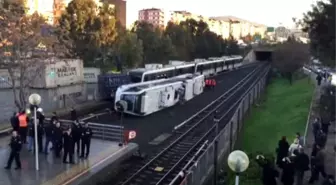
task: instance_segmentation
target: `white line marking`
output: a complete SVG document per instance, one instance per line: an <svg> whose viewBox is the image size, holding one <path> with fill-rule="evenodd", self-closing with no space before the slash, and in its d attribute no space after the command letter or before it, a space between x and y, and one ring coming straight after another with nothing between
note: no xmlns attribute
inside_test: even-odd
<svg viewBox="0 0 336 185"><path fill-rule="evenodd" d="M102 160L95 164L89 168L80 173L68 180L64 183L63 184L63 185L67 185L72 182L78 178L92 169L96 167L106 161L110 158L119 153L127 148L128 147L125 147L121 149L106 157Z"/></svg>

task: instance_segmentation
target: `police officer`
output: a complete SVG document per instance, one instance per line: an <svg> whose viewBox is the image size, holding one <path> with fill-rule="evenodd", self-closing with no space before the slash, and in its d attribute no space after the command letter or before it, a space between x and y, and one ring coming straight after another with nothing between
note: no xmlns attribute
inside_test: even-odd
<svg viewBox="0 0 336 185"><path fill-rule="evenodd" d="M70 112L71 118L71 120L75 120L73 121L77 120L77 114L76 110L72 107Z"/></svg>
<svg viewBox="0 0 336 185"><path fill-rule="evenodd" d="M322 77L320 73L319 72L316 78L318 86L320 86L321 85Z"/></svg>
<svg viewBox="0 0 336 185"><path fill-rule="evenodd" d="M45 146L44 150L45 154L48 154L49 147L49 143L52 143L53 139L54 130L55 126L51 123L46 123L44 124L45 140Z"/></svg>
<svg viewBox="0 0 336 185"><path fill-rule="evenodd" d="M43 126L44 124L45 117L43 111L43 109L42 108L38 108L37 111L37 119L39 120L39 124Z"/></svg>
<svg viewBox="0 0 336 185"><path fill-rule="evenodd" d="M55 127L54 127L52 136L53 138L53 146L55 154L55 155L57 158L60 157L60 152L62 148L63 143L62 142L63 131L62 130L60 126L60 122L56 122Z"/></svg>
<svg viewBox="0 0 336 185"><path fill-rule="evenodd" d="M79 154L80 150L80 142L82 134L82 128L78 120L75 120L73 124L72 125L72 133L74 144L75 145L77 146L77 154Z"/></svg>
<svg viewBox="0 0 336 185"><path fill-rule="evenodd" d="M67 159L69 156L69 163L74 164L73 158L74 148L74 140L72 134L72 130L73 129L69 128L68 129L63 135L64 144L63 142L64 149L63 162L64 163L68 163Z"/></svg>
<svg viewBox="0 0 336 185"><path fill-rule="evenodd" d="M6 169L10 169L11 167L12 162L15 158L16 165L16 168L14 169L21 169L20 155L20 151L22 147L22 142L19 135L18 135L17 131L13 131L12 133L12 137L9 145L11 148L11 150L7 164L8 165L4 168Z"/></svg>
<svg viewBox="0 0 336 185"><path fill-rule="evenodd" d="M91 138L93 133L91 128L88 125L88 123L85 123L82 134L81 141L82 139L81 148L81 156L79 157L83 158L87 158L90 152L90 146ZM86 148L86 153L84 157L84 151Z"/></svg>
<svg viewBox="0 0 336 185"><path fill-rule="evenodd" d="M52 115L50 122L50 123L55 124L59 121L58 117L56 112L53 112Z"/></svg>
<svg viewBox="0 0 336 185"><path fill-rule="evenodd" d="M43 140L44 130L43 126L40 122L38 118L37 125L37 133L38 131L37 135L38 145L38 149L39 153L43 153Z"/></svg>
<svg viewBox="0 0 336 185"><path fill-rule="evenodd" d="M19 129L19 122L18 117L16 112L14 112L12 118L11 116L10 120L13 130L18 131Z"/></svg>

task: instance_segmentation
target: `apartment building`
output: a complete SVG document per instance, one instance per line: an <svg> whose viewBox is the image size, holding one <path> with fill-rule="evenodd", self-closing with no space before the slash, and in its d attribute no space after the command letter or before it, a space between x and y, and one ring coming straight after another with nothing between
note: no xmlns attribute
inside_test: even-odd
<svg viewBox="0 0 336 185"><path fill-rule="evenodd" d="M126 0L104 0L104 2L106 2L110 4L114 5L115 9L115 11L116 17L120 24L124 27L126 27L126 11L127 13L126 6L126 2L127 4Z"/></svg>
<svg viewBox="0 0 336 185"><path fill-rule="evenodd" d="M57 21L66 7L72 0L27 0L25 1L25 5L27 8L27 14L30 15L36 12L37 12L42 15L47 19L47 23L51 24L52 25L57 24ZM117 20L119 20L122 25L126 25L126 1L122 0L105 0L105 2L109 2L111 7L116 9L116 16ZM103 1L101 0L92 0L100 7L103 3ZM115 4L110 3L114 1ZM118 6L115 6L116 3Z"/></svg>
<svg viewBox="0 0 336 185"><path fill-rule="evenodd" d="M248 34L253 35L257 33L261 35L261 37L264 37L268 26L257 23L256 23L246 20L232 16L222 16L220 17L213 17L213 19L220 21L228 22L230 26L229 26L231 30L230 31L232 35L235 39L239 39L239 38L247 36Z"/></svg>
<svg viewBox="0 0 336 185"><path fill-rule="evenodd" d="M164 11L160 9L155 8L151 8L149 9L144 9L139 11L138 18L139 21L145 21L154 25L155 26L162 28L164 28L165 24L165 22Z"/></svg>
<svg viewBox="0 0 336 185"><path fill-rule="evenodd" d="M236 39L239 39L249 34L254 35L255 33L259 33L263 37L265 32L267 28L265 25L263 25L256 23L252 23L252 22L235 17L231 16L214 17L210 17L210 18L190 13L191 12L183 11L175 11L171 13L171 17L170 21L177 24L188 19L193 19L197 21L201 20L207 23L209 26L210 31L222 36L224 39L229 38L231 32L232 36Z"/></svg>
<svg viewBox="0 0 336 185"><path fill-rule="evenodd" d="M58 19L61 17L62 13L68 5L72 0L50 0L51 1L53 1L53 15L52 20L53 18L53 23L51 24L56 24L58 23ZM103 5L103 1L101 0L93 0L98 7L102 6ZM115 8L114 4L109 4L111 8ZM37 1L49 1L49 0L34 0ZM44 15L43 13L40 14ZM38 12L40 12L39 10Z"/></svg>

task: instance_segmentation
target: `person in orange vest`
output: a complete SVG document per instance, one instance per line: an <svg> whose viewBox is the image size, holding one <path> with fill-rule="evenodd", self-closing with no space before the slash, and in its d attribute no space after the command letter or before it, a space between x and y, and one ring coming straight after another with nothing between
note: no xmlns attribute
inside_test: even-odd
<svg viewBox="0 0 336 185"><path fill-rule="evenodd" d="M210 80L208 79L206 79L205 82L205 87L208 88L209 88L210 84Z"/></svg>
<svg viewBox="0 0 336 185"><path fill-rule="evenodd" d="M21 139L21 140L25 145L27 141L27 138L26 140L28 128L29 119L25 111L20 111L22 112L18 115L19 125L19 132Z"/></svg>
<svg viewBox="0 0 336 185"><path fill-rule="evenodd" d="M216 81L217 80L213 79L211 81L212 85L211 83L213 89L214 89L216 85Z"/></svg>

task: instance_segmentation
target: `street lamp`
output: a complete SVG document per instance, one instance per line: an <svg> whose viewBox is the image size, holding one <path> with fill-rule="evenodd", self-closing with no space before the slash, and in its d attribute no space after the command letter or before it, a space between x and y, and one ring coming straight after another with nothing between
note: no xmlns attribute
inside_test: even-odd
<svg viewBox="0 0 336 185"><path fill-rule="evenodd" d="M124 111L127 110L127 102L123 100L118 100L120 101L116 102L116 108L117 110L120 114L120 141L119 146L122 146L123 144L123 128L122 130L123 121Z"/></svg>
<svg viewBox="0 0 336 185"><path fill-rule="evenodd" d="M31 94L28 99L30 104L31 104L34 110L34 124L35 140L35 166L36 170L39 170L38 152L38 142L37 137L38 133L37 126L37 108L38 106L41 102L41 96L39 94L33 93L35 94Z"/></svg>
<svg viewBox="0 0 336 185"><path fill-rule="evenodd" d="M236 151L231 152L228 157L228 165L230 168L230 169L236 173L236 176L235 185L239 185L239 174L243 172L248 168L249 164L249 159L247 155L247 154L242 151L238 150L234 150Z"/></svg>

